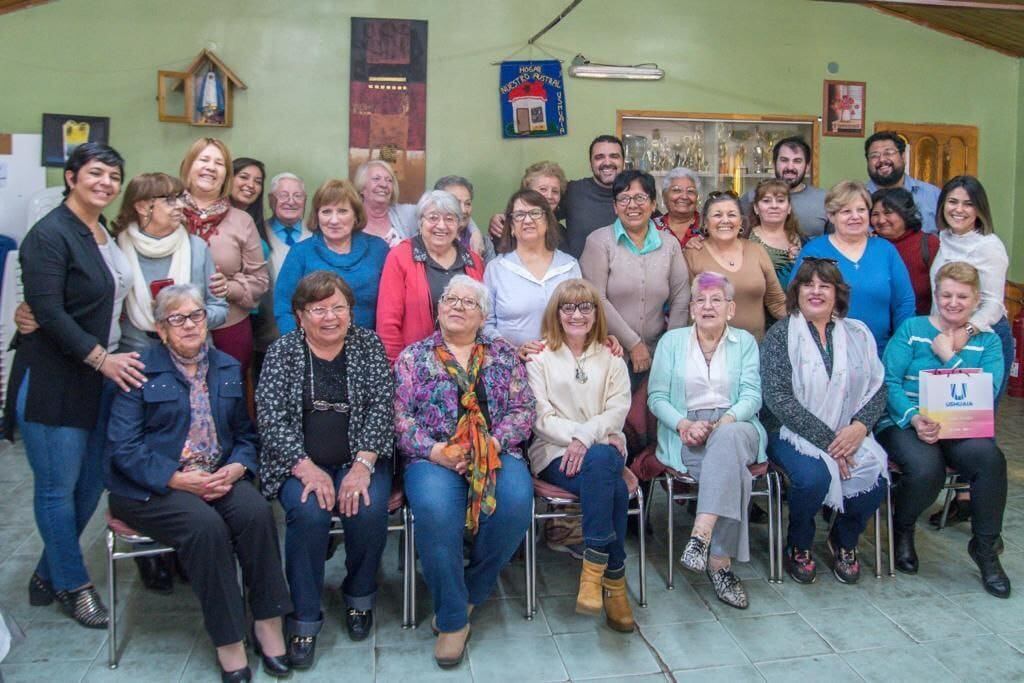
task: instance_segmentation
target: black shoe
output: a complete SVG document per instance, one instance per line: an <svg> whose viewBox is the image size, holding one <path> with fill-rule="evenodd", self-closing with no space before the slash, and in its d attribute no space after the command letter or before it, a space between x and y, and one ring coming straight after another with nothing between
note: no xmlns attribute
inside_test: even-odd
<svg viewBox="0 0 1024 683"><path fill-rule="evenodd" d="M1002 567L993 542L981 540L976 536L969 541L968 552L979 568L983 585L986 591L993 596L1005 599L1010 597L1011 589L1010 581Z"/></svg>
<svg viewBox="0 0 1024 683"><path fill-rule="evenodd" d="M288 658L293 669L298 670L305 670L310 669L313 665L315 656L316 640L316 636L299 636L293 635L289 638L288 647Z"/></svg>
<svg viewBox="0 0 1024 683"><path fill-rule="evenodd" d="M751 502L749 508L748 522L751 524L768 524L768 513L761 508L757 503Z"/></svg>
<svg viewBox="0 0 1024 683"><path fill-rule="evenodd" d="M28 587L29 597L29 604L33 606L44 606L52 604L57 596L51 584L40 577L37 573L33 573Z"/></svg>
<svg viewBox="0 0 1024 683"><path fill-rule="evenodd" d="M108 625L109 617L107 609L101 601L94 587L89 586L73 591L62 591L57 593L55 597L60 601L64 611L82 626L95 629L105 629Z"/></svg>
<svg viewBox="0 0 1024 683"><path fill-rule="evenodd" d="M149 590L163 594L170 594L173 590L173 577L166 562L159 556L135 557L135 561L143 584Z"/></svg>
<svg viewBox="0 0 1024 683"><path fill-rule="evenodd" d="M905 574L914 574L918 573L919 563L914 543L914 530L912 529L906 531L894 530L894 562L896 569Z"/></svg>
<svg viewBox="0 0 1024 683"><path fill-rule="evenodd" d="M971 515L970 510L970 504L968 500L962 500L958 498L954 498L953 502L951 503L946 521L946 526L951 526L955 524L970 520ZM942 508L929 517L929 524L937 528L940 526L942 515Z"/></svg>
<svg viewBox="0 0 1024 683"><path fill-rule="evenodd" d="M288 678L291 674L291 667L288 653L276 656L264 655L262 648L254 629L250 634L250 638L252 642L255 653L261 658L263 666L263 672L272 677L279 678Z"/></svg>
<svg viewBox="0 0 1024 683"><path fill-rule="evenodd" d="M229 672L221 670L221 679L222 683L235 683L250 682L252 679L252 673L250 668L247 666L241 669Z"/></svg>
<svg viewBox="0 0 1024 683"><path fill-rule="evenodd" d="M346 623L348 634L351 640L359 642L366 639L372 631L373 619L373 615L372 610L359 610L348 608L346 618Z"/></svg>

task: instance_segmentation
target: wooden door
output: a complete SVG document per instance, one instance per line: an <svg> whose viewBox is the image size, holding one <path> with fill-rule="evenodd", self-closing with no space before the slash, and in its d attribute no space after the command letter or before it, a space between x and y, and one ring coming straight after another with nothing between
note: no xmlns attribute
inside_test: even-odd
<svg viewBox="0 0 1024 683"><path fill-rule="evenodd" d="M916 124L892 122L875 122L874 131L896 131L908 140L907 159L907 172L913 177L941 187L952 177L965 174L976 175L978 156L978 130L976 126L936 124Z"/></svg>

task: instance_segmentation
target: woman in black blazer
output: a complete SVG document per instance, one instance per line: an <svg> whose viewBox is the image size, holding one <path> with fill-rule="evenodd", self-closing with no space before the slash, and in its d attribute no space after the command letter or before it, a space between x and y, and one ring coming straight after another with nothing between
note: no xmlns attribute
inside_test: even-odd
<svg viewBox="0 0 1024 683"><path fill-rule="evenodd" d="M106 413L116 385L125 390L142 385L144 368L136 353L108 353L118 345L121 302L131 286L129 265L108 232L101 213L120 193L124 160L113 148L94 142L77 147L64 165L65 201L30 229L19 250L25 299L40 326L33 332L19 336L7 396L6 432L12 440L15 423L25 443L26 455L35 475L34 512L45 549L28 586L31 605L48 605L56 599L70 616L87 628L106 628L108 615L86 572L78 538L94 511L103 489L103 449L105 445Z"/></svg>

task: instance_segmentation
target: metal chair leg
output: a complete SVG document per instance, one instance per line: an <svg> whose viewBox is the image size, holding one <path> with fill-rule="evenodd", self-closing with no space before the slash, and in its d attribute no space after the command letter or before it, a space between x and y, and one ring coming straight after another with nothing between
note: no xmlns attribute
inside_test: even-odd
<svg viewBox="0 0 1024 683"><path fill-rule="evenodd" d="M778 583L778 577L775 572L776 562L776 550L774 540L775 535L774 520L775 499L774 484L771 476L766 476L765 479L768 507L768 528L769 550L769 583Z"/></svg>
<svg viewBox="0 0 1024 683"><path fill-rule="evenodd" d="M891 488L891 482L886 482L886 489L887 532L888 572L890 577L895 577L894 543L893 532L893 514Z"/></svg>
<svg viewBox="0 0 1024 683"><path fill-rule="evenodd" d="M946 525L950 508L957 492L955 488L956 481L958 477L956 474L951 474L946 477L945 487L946 493L939 525L939 530L944 529Z"/></svg>
<svg viewBox="0 0 1024 683"><path fill-rule="evenodd" d="M674 492L674 477L666 474L667 502L668 507L667 514L668 540L668 558L667 581L667 590L674 590Z"/></svg>
<svg viewBox="0 0 1024 683"><path fill-rule="evenodd" d="M639 530L640 568L639 572L640 580L640 607L647 607L646 545L645 534L645 517L646 508L645 499L642 488L638 487L636 494L638 504Z"/></svg>
<svg viewBox="0 0 1024 683"><path fill-rule="evenodd" d="M537 609L535 589L536 565L536 499L531 496L531 505L528 529L525 541L524 558L526 577L526 601L525 616L526 620L532 620Z"/></svg>
<svg viewBox="0 0 1024 683"><path fill-rule="evenodd" d="M401 535L402 558L403 564L403 617L402 628L407 629L415 626L415 620L413 600L413 596L415 581L415 561L414 548L412 544L412 532L411 513L407 505L402 510L404 529Z"/></svg>
<svg viewBox="0 0 1024 683"><path fill-rule="evenodd" d="M776 531L777 537L776 542L778 550L777 557L777 566L776 571L780 584L783 580L783 561L785 550L783 540L783 488L781 475L774 471L769 474L774 475L777 493L777 507L776 512L777 518Z"/></svg>
<svg viewBox="0 0 1024 683"><path fill-rule="evenodd" d="M117 637L116 624L117 605L116 600L116 574L114 556L116 539L114 533L108 529L106 542L107 546L108 592L110 608L108 619L108 665L110 669L116 669L118 665L116 642Z"/></svg>
<svg viewBox="0 0 1024 683"><path fill-rule="evenodd" d="M881 508L875 510L874 519L875 528L874 532L875 546L875 575L876 579L880 579L883 575L881 566L882 564L882 534L881 529L882 523Z"/></svg>

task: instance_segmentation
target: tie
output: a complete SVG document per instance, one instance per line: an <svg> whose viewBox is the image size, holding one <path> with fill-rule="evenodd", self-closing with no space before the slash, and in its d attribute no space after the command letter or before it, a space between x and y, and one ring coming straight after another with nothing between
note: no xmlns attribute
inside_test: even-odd
<svg viewBox="0 0 1024 683"><path fill-rule="evenodd" d="M285 235L285 242L288 247L294 246L296 242L294 235L295 229L292 227L284 227Z"/></svg>

